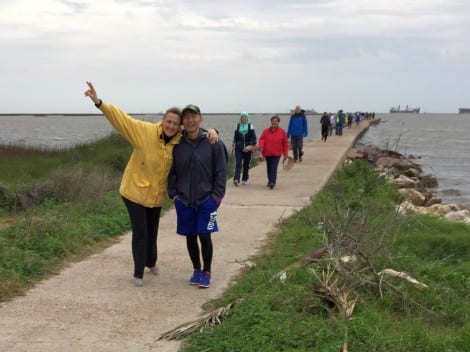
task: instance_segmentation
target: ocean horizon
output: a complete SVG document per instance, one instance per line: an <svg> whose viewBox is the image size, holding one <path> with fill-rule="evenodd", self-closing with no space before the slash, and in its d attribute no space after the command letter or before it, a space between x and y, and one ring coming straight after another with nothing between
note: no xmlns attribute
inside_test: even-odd
<svg viewBox="0 0 470 352"><path fill-rule="evenodd" d="M406 156L411 158L422 167L425 174L430 174L436 177L439 183L437 194L446 202L453 202L470 205L470 152L470 140L467 135L470 128L470 119L468 114L453 113L449 114L429 113L410 114L404 113L376 113L376 119L381 118L381 123L370 127L358 143L397 151ZM80 114L0 114L0 144L52 150L60 150L95 141L113 133L113 128L102 114ZM213 127L218 130L221 138L230 150L235 126L239 119L239 113L227 113L221 114L203 114L203 128ZM309 134L304 142L320 139L320 114L308 114ZM258 136L263 129L269 126L269 119L275 113L251 113L250 117ZM134 114L137 119L154 122L161 118L161 114ZM290 113L277 113L281 119L281 127L287 129ZM333 136L327 141L333 143L338 136ZM448 190L458 190L458 195L453 192Z"/></svg>

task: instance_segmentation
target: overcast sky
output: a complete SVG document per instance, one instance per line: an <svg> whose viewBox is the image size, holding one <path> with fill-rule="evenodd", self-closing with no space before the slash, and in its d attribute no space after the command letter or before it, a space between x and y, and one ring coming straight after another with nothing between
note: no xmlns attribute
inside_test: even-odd
<svg viewBox="0 0 470 352"><path fill-rule="evenodd" d="M470 107L470 0L312 0L308 1L250 0L223 1L183 0L0 0L0 113L31 112L95 112L94 107L83 95L87 79L94 83L101 98L129 112L158 112L174 105L198 104L203 112L286 112L297 104L320 111L361 110L383 112L396 105L420 106L422 112L457 112L458 107Z"/></svg>

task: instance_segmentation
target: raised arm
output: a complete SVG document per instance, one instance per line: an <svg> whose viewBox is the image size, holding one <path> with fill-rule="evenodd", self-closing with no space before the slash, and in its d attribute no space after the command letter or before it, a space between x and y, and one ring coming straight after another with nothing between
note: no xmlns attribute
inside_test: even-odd
<svg viewBox="0 0 470 352"><path fill-rule="evenodd" d="M92 100L97 108L101 111L114 128L130 143L135 147L142 145L143 131L145 129L143 121L137 120L119 109L120 108L102 101L99 97L92 83L87 81L88 88L85 92L84 95Z"/></svg>

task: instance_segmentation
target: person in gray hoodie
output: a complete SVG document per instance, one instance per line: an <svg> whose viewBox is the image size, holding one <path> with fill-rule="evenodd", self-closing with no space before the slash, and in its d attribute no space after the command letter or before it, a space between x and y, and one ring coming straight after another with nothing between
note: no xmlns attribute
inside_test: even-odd
<svg viewBox="0 0 470 352"><path fill-rule="evenodd" d="M187 250L193 266L193 274L188 283L204 288L210 287L211 281L211 267L213 252L211 233L218 231L217 216L217 210L225 194L227 169L227 153L223 142L219 140L215 144L211 144L206 137L206 132L200 128L202 118L199 107L195 105L187 105L182 112L182 121L184 128L182 139L173 149L173 163L170 171L168 185L168 196L174 200L177 217L177 233L186 237ZM202 248L199 248L198 238ZM201 266L201 255L203 262Z"/></svg>

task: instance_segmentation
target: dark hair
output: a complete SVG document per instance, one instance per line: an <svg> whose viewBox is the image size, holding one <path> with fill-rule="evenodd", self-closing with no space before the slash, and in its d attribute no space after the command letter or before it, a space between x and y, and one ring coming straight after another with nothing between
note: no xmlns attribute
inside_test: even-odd
<svg viewBox="0 0 470 352"><path fill-rule="evenodd" d="M275 118L279 123L280 121L280 117L277 115L273 115L270 119L270 121L273 121Z"/></svg>
<svg viewBox="0 0 470 352"><path fill-rule="evenodd" d="M180 119L180 124L182 124L182 114L181 110L177 107L169 107L171 108L167 109L163 116L163 119L165 119L167 115L167 114L172 113L178 115Z"/></svg>

